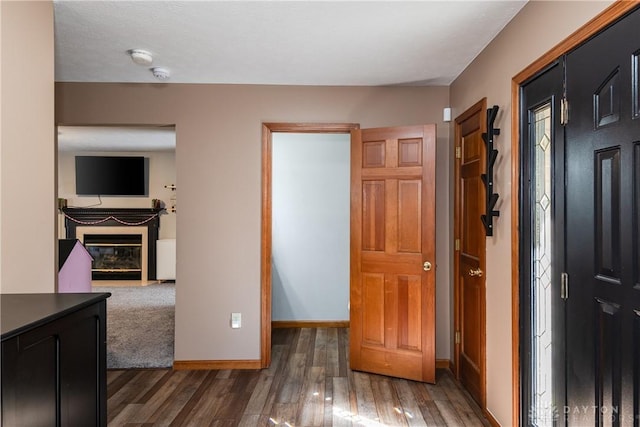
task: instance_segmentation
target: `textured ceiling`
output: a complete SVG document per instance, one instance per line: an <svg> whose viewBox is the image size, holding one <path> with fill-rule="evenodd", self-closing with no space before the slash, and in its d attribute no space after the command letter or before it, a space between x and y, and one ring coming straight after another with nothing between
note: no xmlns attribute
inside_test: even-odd
<svg viewBox="0 0 640 427"><path fill-rule="evenodd" d="M56 73L56 81L97 82L156 82L148 66L135 65L126 53L134 47L149 50L154 56L153 66L166 67L171 72L170 83L208 83L310 85L449 85L525 4L525 0L513 1L177 1L80 1L54 0Z"/></svg>

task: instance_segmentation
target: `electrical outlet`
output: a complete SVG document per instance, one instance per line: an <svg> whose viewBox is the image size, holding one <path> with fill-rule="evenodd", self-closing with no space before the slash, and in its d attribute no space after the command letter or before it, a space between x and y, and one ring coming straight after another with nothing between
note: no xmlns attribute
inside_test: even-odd
<svg viewBox="0 0 640 427"><path fill-rule="evenodd" d="M235 329L237 328L241 328L241 313L231 313L231 328Z"/></svg>

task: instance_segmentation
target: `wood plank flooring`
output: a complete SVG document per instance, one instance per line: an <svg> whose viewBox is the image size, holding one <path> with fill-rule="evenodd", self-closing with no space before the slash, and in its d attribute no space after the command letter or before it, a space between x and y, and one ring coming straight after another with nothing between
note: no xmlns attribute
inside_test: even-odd
<svg viewBox="0 0 640 427"><path fill-rule="evenodd" d="M477 406L446 370L437 370L437 385L426 384L352 371L348 367L348 328L299 328L295 329L274 329L272 339L272 366L263 370L216 370L176 371L168 369L124 370L108 370L108 423L112 426L289 426L489 426Z"/></svg>

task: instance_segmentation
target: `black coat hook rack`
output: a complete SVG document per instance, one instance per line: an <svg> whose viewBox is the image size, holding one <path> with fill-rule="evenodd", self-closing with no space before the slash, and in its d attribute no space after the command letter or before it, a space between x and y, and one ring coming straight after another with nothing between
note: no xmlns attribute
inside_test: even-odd
<svg viewBox="0 0 640 427"><path fill-rule="evenodd" d="M485 229L487 236L493 236L493 218L499 216L499 211L494 209L500 195L494 192L493 171L494 165L498 154L498 150L494 149L494 137L500 134L500 128L494 128L494 124L499 108L496 104L487 110L487 132L482 134L482 138L486 145L486 173L480 176L485 186L486 192L486 207L485 214L480 216Z"/></svg>

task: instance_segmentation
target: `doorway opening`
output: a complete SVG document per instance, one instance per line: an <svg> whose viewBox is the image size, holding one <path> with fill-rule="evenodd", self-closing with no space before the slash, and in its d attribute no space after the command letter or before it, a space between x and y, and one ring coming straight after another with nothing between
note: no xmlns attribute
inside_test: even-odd
<svg viewBox="0 0 640 427"><path fill-rule="evenodd" d="M262 196L261 255L261 367L269 367L271 359L271 338L273 307L272 299L273 285L273 238L274 234L273 225L273 143L274 133L282 133L287 134L296 133L319 134L350 134L351 130L360 128L358 124L306 124L284 123L264 123L262 130Z"/></svg>
<svg viewBox="0 0 640 427"><path fill-rule="evenodd" d="M273 134L272 149L272 325L277 328L303 325L316 326L341 323L346 326L349 318L348 303L349 299L350 173L350 134L286 133L277 132Z"/></svg>
<svg viewBox="0 0 640 427"><path fill-rule="evenodd" d="M111 292L108 306L107 345L107 367L115 369L172 367L174 360L175 323L176 239L176 130L174 125L106 125L97 126L61 125L57 126L57 195L59 204L57 233L59 238L78 239L86 246L93 258L93 279L88 286L94 292ZM88 156L107 159L137 157L144 158L144 191L130 194L113 191L109 195L78 192L77 180L94 180L76 172L76 159Z"/></svg>

